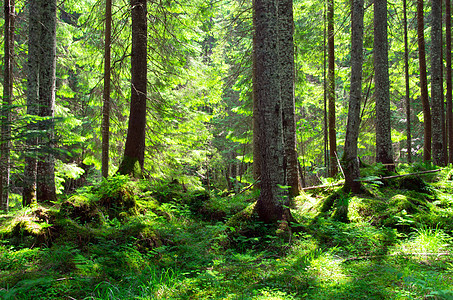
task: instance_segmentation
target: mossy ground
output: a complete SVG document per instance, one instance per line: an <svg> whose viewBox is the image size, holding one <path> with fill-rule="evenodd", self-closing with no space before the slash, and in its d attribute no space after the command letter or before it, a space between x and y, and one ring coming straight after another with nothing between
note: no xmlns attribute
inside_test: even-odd
<svg viewBox="0 0 453 300"><path fill-rule="evenodd" d="M0 299L111 299L453 299L453 256L451 252L453 208L451 169L446 169L437 174L413 179L412 184L402 183L398 180L388 184L368 183L364 195L345 195L337 190L329 208L324 205L332 190L304 193L296 198L292 213L303 229L284 239L276 233L276 228L259 222L254 214L253 205L257 195L250 191L238 195L220 196L184 186L176 181L162 182L133 181L126 176L113 177L96 186L87 188L51 207L38 206L0 216ZM340 222L333 217L338 206L347 207L348 222Z"/></svg>

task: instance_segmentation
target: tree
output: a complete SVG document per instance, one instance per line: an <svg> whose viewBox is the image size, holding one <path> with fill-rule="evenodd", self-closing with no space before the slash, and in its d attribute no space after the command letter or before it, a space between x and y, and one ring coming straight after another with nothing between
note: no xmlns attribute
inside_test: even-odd
<svg viewBox="0 0 453 300"><path fill-rule="evenodd" d="M358 150L357 144L358 140L360 123L360 109L362 90L362 75L363 53L363 26L364 8L363 10L364 0L354 0L352 6L351 46L351 83L349 105L345 144L343 160L344 164L345 182L344 190L356 193L360 192L361 184L357 180L360 175L359 162L357 154Z"/></svg>
<svg viewBox="0 0 453 300"><path fill-rule="evenodd" d="M294 33L293 18L293 5L292 0L278 0L278 17L279 23L278 28L279 46L278 44L280 64L280 80L283 122L283 133L285 153L285 169L287 177L287 184L290 188L289 193L291 197L299 196L299 166L296 149L297 140L296 139L295 101L294 89L295 77L294 54L294 44L293 37Z"/></svg>
<svg viewBox="0 0 453 300"><path fill-rule="evenodd" d="M442 4L441 0L432 0L431 17L432 15L431 42L431 79L432 123L432 153L433 163L441 166L445 165L443 131L444 124L443 123L443 101L442 74L443 70L442 65Z"/></svg>
<svg viewBox="0 0 453 300"><path fill-rule="evenodd" d="M426 162L431 160L431 114L429 101L428 96L427 79L425 50L424 27L424 13L423 0L417 0L417 27L419 62L420 89L421 93L420 96L422 104L423 111L424 127L424 145L423 160Z"/></svg>
<svg viewBox="0 0 453 300"><path fill-rule="evenodd" d="M0 210L8 211L9 207L9 191L10 169L10 165L11 113L13 94L13 64L14 42L14 23L15 5L14 0L4 0L4 14L5 18L4 31L4 72L3 95L2 110L0 115L1 119L0 160Z"/></svg>
<svg viewBox="0 0 453 300"><path fill-rule="evenodd" d="M275 0L255 0L253 7L254 15L253 19L255 36L254 51L254 87L258 105L260 157L261 171L261 191L256 206L257 213L264 222L270 223L285 219L285 211L289 212L286 207L288 197L284 188L286 184L286 178L284 170L284 155L281 98L281 94L279 74L274 70L279 70L278 49L278 23L277 4Z"/></svg>
<svg viewBox="0 0 453 300"><path fill-rule="evenodd" d="M102 137L102 176L106 178L109 172L109 151L110 110L110 92L111 54L111 37L112 15L112 0L106 0L105 19L105 34L104 57L104 80L103 103Z"/></svg>
<svg viewBox="0 0 453 300"><path fill-rule="evenodd" d="M27 114L41 117L39 123L32 120L28 128L29 132L27 142L29 151L26 157L26 163L24 177L23 206L29 205L34 201L56 201L54 162L53 152L54 144L54 120L56 65L56 0L31 0L29 6L29 36L27 90ZM38 158L38 146L45 152Z"/></svg>
<svg viewBox="0 0 453 300"><path fill-rule="evenodd" d="M37 173L37 198L38 202L47 201L56 201L55 178L55 159L53 154L53 150L55 146L54 135L55 92L56 76L56 41L57 7L56 0L41 0L41 17L40 22L41 26L39 72L39 116L45 119L39 122L39 129L42 131L40 144L44 147L46 153L38 160Z"/></svg>
<svg viewBox="0 0 453 300"><path fill-rule="evenodd" d="M28 51L28 59L27 68L28 72L27 77L27 115L39 115L39 78L40 40L41 30L40 21L41 13L40 0L31 0L29 3L29 28ZM35 121L32 119L28 126L27 145L27 150L25 160L25 164L23 190L23 206L29 206L32 202L36 201L36 189L37 167L37 155L38 137L36 133L38 129Z"/></svg>
<svg viewBox="0 0 453 300"><path fill-rule="evenodd" d="M403 0L403 10L404 44L404 57L405 79L405 92L406 114L406 125L407 147L407 158L409 163L413 162L412 161L412 149L411 126L411 109L410 96L409 73L409 62L408 39L407 16L407 0Z"/></svg>
<svg viewBox="0 0 453 300"><path fill-rule="evenodd" d="M446 6L446 61L446 92L447 114L447 131L449 151L449 157L448 162L453 164L453 119L452 88L452 75L451 52L451 0L445 0Z"/></svg>
<svg viewBox="0 0 453 300"><path fill-rule="evenodd" d="M387 28L387 0L375 0L374 5L374 55L375 77L376 120L376 161L385 164L390 170L394 168L390 120L391 116L390 107L390 100L389 87L390 89L388 66L388 51Z"/></svg>
<svg viewBox="0 0 453 300"><path fill-rule="evenodd" d="M334 22L334 0L327 0L327 22L328 66L327 86L328 108L329 134L330 164L330 176L334 176L338 173L336 159L337 154L336 139L336 128L335 121L336 117L335 110L336 112L335 101L335 55Z"/></svg>
<svg viewBox="0 0 453 300"><path fill-rule="evenodd" d="M146 0L131 0L132 28L131 72L131 99L129 120L126 143L122 162L118 171L121 174L130 174L136 177L142 177L142 173L144 165L145 137L146 117L147 81L147 4Z"/></svg>

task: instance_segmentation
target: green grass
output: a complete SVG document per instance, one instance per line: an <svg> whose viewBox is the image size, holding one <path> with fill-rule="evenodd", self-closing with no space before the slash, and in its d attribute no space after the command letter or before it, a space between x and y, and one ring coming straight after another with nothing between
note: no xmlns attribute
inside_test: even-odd
<svg viewBox="0 0 453 300"><path fill-rule="evenodd" d="M296 233L288 239L276 235L275 228L257 222L251 215L253 208L250 204L256 195L249 191L239 195L206 197L201 191L188 192L160 183L155 191L149 183L129 181L122 177L83 191L77 201L52 207L16 210L7 215L0 215L0 299L240 299L453 299L453 263L451 225L453 206L449 171L444 171L436 179L430 178L431 195L391 186L380 187L372 186L373 192L347 198L349 223L337 222L331 216L336 208L320 214L323 202L330 193L305 194L297 198L293 214L304 230ZM85 219L75 218L74 209L78 207L95 210L98 217ZM124 207L128 214L121 214L118 207ZM59 212L59 206L67 208ZM247 206L241 214L235 214ZM120 197L127 197L127 203ZM215 217L205 215L211 212Z"/></svg>

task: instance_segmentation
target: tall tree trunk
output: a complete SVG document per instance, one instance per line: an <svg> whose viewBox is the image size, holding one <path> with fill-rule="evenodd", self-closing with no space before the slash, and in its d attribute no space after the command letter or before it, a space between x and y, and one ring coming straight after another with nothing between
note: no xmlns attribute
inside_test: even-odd
<svg viewBox="0 0 453 300"><path fill-rule="evenodd" d="M442 4L441 0L431 0L432 5L431 14L432 18L431 39L431 78L432 120L432 149L433 163L441 166L445 165L443 142L443 136L442 109L443 105L442 96L443 91L442 90Z"/></svg>
<svg viewBox="0 0 453 300"><path fill-rule="evenodd" d="M324 13L323 20L324 18L323 43L323 105L324 137L324 159L326 171L326 178L330 173L330 163L328 149L328 144L329 140L328 133L328 126L327 103L327 77L326 73L327 67L327 46L326 19L327 21L326 14L326 8L324 5Z"/></svg>
<svg viewBox="0 0 453 300"><path fill-rule="evenodd" d="M338 171L336 160L336 150L337 152L336 144L335 105L335 63L334 28L334 0L327 0L327 21L328 27L327 31L328 43L328 68L327 91L328 100L329 130L330 167L330 176L335 176Z"/></svg>
<svg viewBox="0 0 453 300"><path fill-rule="evenodd" d="M407 16L407 0L403 0L403 15L404 37L404 53L405 75L405 94L406 118L407 122L406 124L407 146L407 157L408 163L412 163L412 155L411 124L411 108L410 97L409 74L409 62L408 39Z"/></svg>
<svg viewBox="0 0 453 300"><path fill-rule="evenodd" d="M390 89L388 66L388 51L387 28L387 0L375 0L374 5L374 54L375 76L376 119L376 161L385 164L389 170L393 170L394 168L390 121L391 117L390 106L390 100L389 87Z"/></svg>
<svg viewBox="0 0 453 300"><path fill-rule="evenodd" d="M145 142L146 114L147 82L147 0L131 0L132 20L132 41L131 64L131 101L127 137L123 159L118 171L121 174L130 174L135 177L143 177Z"/></svg>
<svg viewBox="0 0 453 300"><path fill-rule="evenodd" d="M283 132L286 163L285 169L287 178L287 185L290 186L289 194L292 198L300 194L300 187L298 161L296 147L297 147L296 134L295 103L295 93L294 89L295 77L294 50L294 41L293 36L294 32L293 15L293 5L292 0L278 0L279 40L280 77L283 124Z"/></svg>
<svg viewBox="0 0 453 300"><path fill-rule="evenodd" d="M9 210L9 190L10 168L10 154L11 122L11 110L13 95L13 65L14 43L14 23L15 5L14 0L4 0L4 15L5 19L4 30L4 73L3 96L1 119L1 141L0 154L0 210L7 211Z"/></svg>
<svg viewBox="0 0 453 300"><path fill-rule="evenodd" d="M452 92L452 74L451 51L451 0L445 0L446 6L446 88L447 88L446 92L447 114L447 131L449 150L449 157L448 162L453 164L453 115Z"/></svg>
<svg viewBox="0 0 453 300"><path fill-rule="evenodd" d="M30 0L28 9L29 11L29 38L28 42L27 83L27 115L39 115L39 69L41 28L40 21L41 13L40 0ZM23 188L23 206L29 206L32 202L36 201L36 189L37 167L37 154L38 138L35 132L36 132L38 128L36 122L34 120L27 126L28 131L26 143L27 145L27 150L25 154L25 164Z"/></svg>
<svg viewBox="0 0 453 300"><path fill-rule="evenodd" d="M424 127L424 145L423 160L426 162L431 160L431 116L430 105L428 97L427 79L426 64L425 45L424 32L424 9L423 0L417 0L417 30L418 40L419 62L420 83L421 95L420 94L423 109Z"/></svg>
<svg viewBox="0 0 453 300"><path fill-rule="evenodd" d="M258 190L261 186L260 182L261 176L261 156L260 151L261 153L260 141L259 134L260 136L259 104L258 100L256 82L256 57L255 52L253 52L252 63L253 64L252 69L252 81L253 89L252 93L253 101L253 179L258 182L254 185ZM256 35L254 32L253 39L253 49L256 49Z"/></svg>
<svg viewBox="0 0 453 300"><path fill-rule="evenodd" d="M37 202L56 201L55 176L55 159L53 154L54 142L54 114L55 100L56 66L56 25L57 21L56 10L57 9L56 0L41 0L41 21L40 56L39 79L39 87L40 109L39 116L47 119L40 121L40 130L43 131L41 143L47 153L38 160L37 175Z"/></svg>
<svg viewBox="0 0 453 300"><path fill-rule="evenodd" d="M362 185L357 180L360 175L358 155L357 157L358 148L357 144L358 140L360 124L360 109L362 90L362 75L363 53L363 34L364 0L354 0L352 9L351 44L351 81L349 107L344 153L343 162L344 160L345 186L345 190L355 193L359 193Z"/></svg>
<svg viewBox="0 0 453 300"><path fill-rule="evenodd" d="M110 87L111 61L111 37L112 15L112 0L106 0L105 17L105 34L104 57L104 80L103 103L102 137L102 176L107 179L109 172L109 143L110 113Z"/></svg>
<svg viewBox="0 0 453 300"><path fill-rule="evenodd" d="M257 202L256 209L260 219L267 223L276 222L284 218L285 208L288 202L286 193L282 186L286 186L286 181L284 169L284 156L280 86L279 73L274 71L279 69L278 50L278 23L277 4L275 0L256 0L254 1L255 57L255 82L254 86L257 99L260 127L260 132L261 176L261 192Z"/></svg>

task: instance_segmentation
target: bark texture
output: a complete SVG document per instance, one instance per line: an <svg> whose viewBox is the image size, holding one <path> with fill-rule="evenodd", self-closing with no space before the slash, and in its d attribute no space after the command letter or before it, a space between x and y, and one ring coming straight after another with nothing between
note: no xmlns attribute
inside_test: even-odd
<svg viewBox="0 0 453 300"><path fill-rule="evenodd" d="M334 34L334 0L327 0L327 21L328 65L327 87L328 107L329 133L330 164L330 176L334 176L338 173L336 154L337 156L336 137L336 118L335 109L336 111L335 102L335 57Z"/></svg>
<svg viewBox="0 0 453 300"><path fill-rule="evenodd" d="M432 22L431 35L431 79L432 123L432 153L433 163L441 166L445 165L443 132L443 106L442 95L443 91L442 86L442 4L441 0L432 0L431 17Z"/></svg>
<svg viewBox="0 0 453 300"><path fill-rule="evenodd" d="M426 64L425 43L424 34L424 9L423 0L417 0L417 31L418 39L419 63L420 85L420 96L422 104L423 109L424 125L424 145L423 160L426 162L431 160L431 114L430 105L428 97L427 79Z"/></svg>
<svg viewBox="0 0 453 300"><path fill-rule="evenodd" d="M132 41L131 64L131 102L127 136L123 160L118 171L121 174L129 174L135 177L142 177L142 173L144 165L145 135L146 119L147 78L147 4L146 0L131 0L132 20Z"/></svg>
<svg viewBox="0 0 453 300"><path fill-rule="evenodd" d="M351 84L348 117L345 144L343 162L344 162L345 184L345 190L356 193L360 192L361 184L357 179L360 177L359 162L357 154L358 150L357 144L358 140L360 123L360 109L362 90L362 75L363 53L363 34L364 0L354 0L352 9L351 58Z"/></svg>
<svg viewBox="0 0 453 300"><path fill-rule="evenodd" d="M57 9L56 0L41 0L41 18L40 22L41 26L39 80L39 115L46 119L39 122L39 127L42 132L40 144L45 150L44 154L38 159L37 178L37 202L56 201L55 178L55 159L53 153L53 148L55 147L54 134L54 123L56 76L56 37Z"/></svg>
<svg viewBox="0 0 453 300"><path fill-rule="evenodd" d="M103 109L102 132L102 168L101 172L103 177L107 179L109 172L109 143L110 115L110 85L111 63L111 37L112 15L112 0L106 0L105 17L105 35L104 58L104 79L103 102Z"/></svg>
<svg viewBox="0 0 453 300"><path fill-rule="evenodd" d="M389 169L394 169L393 153L391 137L391 130L390 121L391 117L390 108L390 100L389 87L390 89L388 66L388 51L387 28L387 0L374 0L374 54L375 76L375 88L376 110L376 161L387 165Z"/></svg>
<svg viewBox="0 0 453 300"><path fill-rule="evenodd" d="M0 210L8 211L9 207L9 189L10 171L11 121L11 110L13 95L13 64L14 42L14 25L15 5L14 0L4 0L4 14L5 18L4 31L4 72L3 93L2 110L0 115L1 119L1 136L0 159Z"/></svg>
<svg viewBox="0 0 453 300"><path fill-rule="evenodd" d="M409 74L409 62L408 39L407 16L407 0L403 0L403 15L404 37L404 55L405 77L405 91L406 121L407 151L407 157L408 163L412 163L412 150L411 127L411 108L410 97Z"/></svg>
<svg viewBox="0 0 453 300"><path fill-rule="evenodd" d="M29 11L29 32L28 51L27 74L27 115L39 115L39 69L41 28L40 23L41 9L39 0L30 0L28 9ZM37 157L38 136L33 132L36 132L38 128L36 122L32 122L28 125L27 146L27 150L25 154L25 166L23 188L23 205L28 206L36 200Z"/></svg>
<svg viewBox="0 0 453 300"><path fill-rule="evenodd" d="M293 5L292 0L278 0L278 12L279 28L278 32L279 40L280 78L281 95L283 118L283 130L285 154L285 168L287 179L287 185L290 186L289 195L292 197L298 196L300 191L299 168L296 147L297 146L296 133L295 102L295 92L294 88L295 78L294 49L294 42Z"/></svg>
<svg viewBox="0 0 453 300"><path fill-rule="evenodd" d="M261 192L256 207L259 218L268 223L276 222L283 219L287 200L286 192L282 187L286 185L286 181L284 169L284 157L282 123L282 116L279 73L274 71L279 69L278 48L278 25L277 2L273 0L255 0L254 9L255 47L254 51L255 59L255 94L257 98L260 127L260 133L259 138L261 162Z"/></svg>
<svg viewBox="0 0 453 300"><path fill-rule="evenodd" d="M449 154L448 162L453 164L453 121L452 86L452 75L451 52L451 0L445 0L446 6L446 89L447 119L447 131Z"/></svg>

